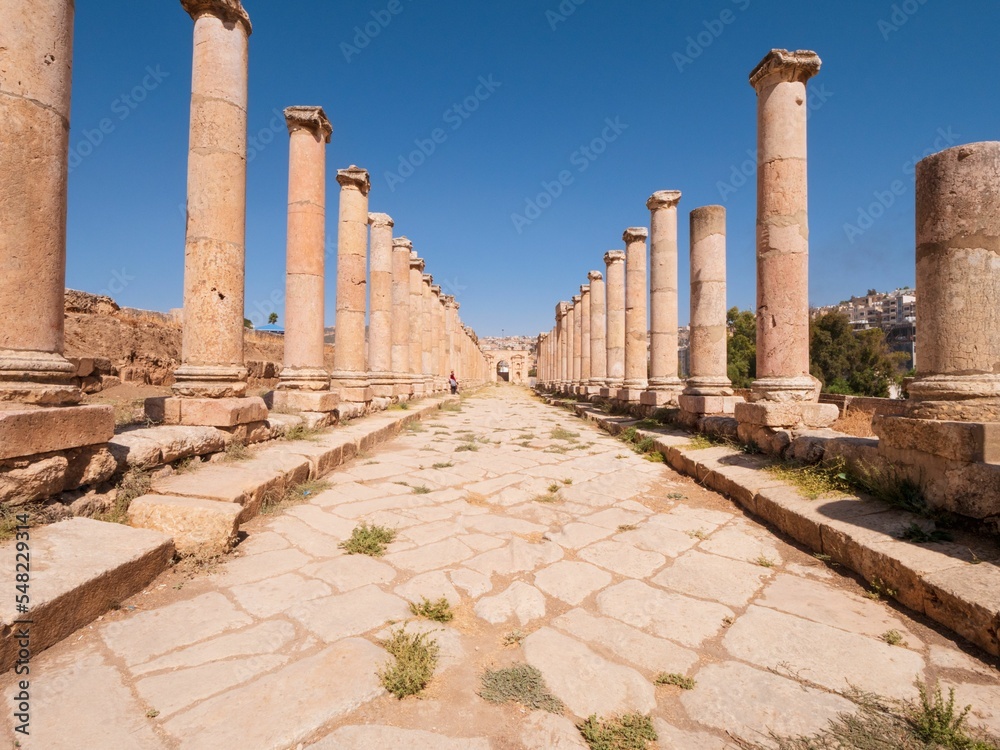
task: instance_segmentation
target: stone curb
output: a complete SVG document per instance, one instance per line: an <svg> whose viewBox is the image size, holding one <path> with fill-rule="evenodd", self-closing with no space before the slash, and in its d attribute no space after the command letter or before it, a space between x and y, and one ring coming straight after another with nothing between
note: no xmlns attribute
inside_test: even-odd
<svg viewBox="0 0 1000 750"><path fill-rule="evenodd" d="M644 437L651 437L669 466L739 503L745 509L817 553L823 554L859 575L906 606L929 617L997 657L1000 653L1000 567L988 562L979 562L968 548L954 543L913 544L897 538L903 529L923 519L879 502L852 496L813 500L804 499L795 488L759 470L773 459L747 454L725 446L698 449L690 447L691 433L672 429L662 432L638 431ZM585 404L542 396L548 403L570 408L578 415L614 435L635 424L636 419L609 416Z"/></svg>

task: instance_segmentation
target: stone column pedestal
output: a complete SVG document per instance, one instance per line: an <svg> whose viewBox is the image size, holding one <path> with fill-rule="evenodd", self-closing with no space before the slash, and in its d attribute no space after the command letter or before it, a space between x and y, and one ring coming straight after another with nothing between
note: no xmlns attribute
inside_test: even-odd
<svg viewBox="0 0 1000 750"><path fill-rule="evenodd" d="M325 153L333 128L321 107L291 107L284 110L290 136L288 232L287 240L284 363L277 390L270 395L271 406L285 411L334 412L339 404L339 394L329 391L329 375L324 366L325 228Z"/></svg>
<svg viewBox="0 0 1000 750"><path fill-rule="evenodd" d="M409 365L410 330L409 293L410 254L412 249L412 243L405 237L393 238L392 248L391 307L391 366L393 381L393 393L397 401L407 401L413 394L413 387Z"/></svg>
<svg viewBox="0 0 1000 750"><path fill-rule="evenodd" d="M0 70L0 254L0 485L5 502L21 503L38 499L49 492L33 489L23 477L34 475L33 462L47 461L44 471L57 492L79 486L81 481L54 482L53 473L75 474L80 467L72 455L106 453L104 445L114 432L113 408L109 406L76 406L83 395L71 380L77 370L63 355L70 96L72 72L74 4L65 0L5 0L0 4L4 27L0 34ZM52 461L37 455L74 449L66 467L52 467ZM116 467L109 454L110 470L96 477L96 482L108 479Z"/></svg>
<svg viewBox="0 0 1000 750"><path fill-rule="evenodd" d="M1000 361L1000 270L1000 142L981 142L954 147L928 157L916 165L916 250L917 318L920 322L916 378L909 386L906 413L900 417L876 417L872 425L879 438L879 451L897 470L920 485L929 505L976 518L989 519L994 531L1000 528L1000 375L995 364Z"/></svg>
<svg viewBox="0 0 1000 750"><path fill-rule="evenodd" d="M807 81L820 70L821 61L813 51L772 50L751 73L750 82L758 97L757 256L757 380L752 384L751 403L736 405L735 414L740 423L741 439L749 441L763 428L824 427L834 422L840 413L833 405L817 404L820 384L809 374L808 237L807 162Z"/></svg>
<svg viewBox="0 0 1000 750"><path fill-rule="evenodd" d="M623 386L617 393L617 400L624 403L639 403L643 392L648 386L647 274L646 243L648 232L645 227L632 227L624 231L623 238L626 245L625 276L625 315L624 378Z"/></svg>
<svg viewBox="0 0 1000 750"><path fill-rule="evenodd" d="M181 4L195 21L188 167L182 358L172 390L177 398L146 400L147 417L173 424L228 427L266 419L267 409L260 397L245 400L247 372L244 361L244 318L248 41L252 29L249 18L238 0L182 0Z"/></svg>
<svg viewBox="0 0 1000 750"><path fill-rule="evenodd" d="M625 276L626 272L626 253L620 250L608 251L604 256L606 267L606 347L607 372L606 385L601 391L601 398L610 399L617 399L618 391L623 386L625 371L625 350L626 328L625 320L626 290Z"/></svg>
<svg viewBox="0 0 1000 750"><path fill-rule="evenodd" d="M409 369L414 399L429 395L429 391L425 387L422 365L423 359L423 337L427 334L423 324L423 271L425 267L425 261L418 256L417 252L411 250L409 265L409 314L410 318L409 335Z"/></svg>
<svg viewBox="0 0 1000 750"><path fill-rule="evenodd" d="M602 388L606 387L607 369L607 349L606 332L607 328L606 309L606 295L604 278L602 273L598 271L589 271L588 276L590 292L590 377L586 385L586 394L588 398L600 396Z"/></svg>
<svg viewBox="0 0 1000 750"><path fill-rule="evenodd" d="M678 376L678 275L677 206L681 197L681 191L665 190L653 193L646 204L651 213L650 259L649 283L650 357L648 390L641 395L640 402L644 405L659 407L677 404L677 399L685 384Z"/></svg>
<svg viewBox="0 0 1000 750"><path fill-rule="evenodd" d="M392 336L391 327L392 305L392 230L394 223L390 216L380 213L369 213L370 233L370 249L369 272L370 282L368 336L368 366L373 398L392 399L395 395L395 381L392 371Z"/></svg>
<svg viewBox="0 0 1000 750"><path fill-rule="evenodd" d="M679 400L683 418L689 416L695 419L709 415L733 415L737 403L742 403L745 399L735 396L727 372L727 346L728 340L726 286L726 212L723 206L707 206L693 210L690 215L690 352L691 372L684 391Z"/></svg>
<svg viewBox="0 0 1000 750"><path fill-rule="evenodd" d="M341 186L338 231L337 294L336 305L334 371L331 375L331 388L338 390L342 401L365 405L372 400L373 394L366 364L365 347L365 320L367 288L368 224L369 219L368 204L370 181L367 171L353 165L337 173L337 182Z"/></svg>

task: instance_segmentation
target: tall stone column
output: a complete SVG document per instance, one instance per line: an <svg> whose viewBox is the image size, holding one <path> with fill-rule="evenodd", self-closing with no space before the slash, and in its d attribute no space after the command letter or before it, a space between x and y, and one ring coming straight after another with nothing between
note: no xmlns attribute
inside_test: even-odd
<svg viewBox="0 0 1000 750"><path fill-rule="evenodd" d="M410 296L409 307L410 322L409 333L409 367L414 397L421 397L428 394L426 390L423 375L423 340L425 332L423 321L423 271L425 267L425 261L418 256L416 251L411 251L409 265L409 292Z"/></svg>
<svg viewBox="0 0 1000 750"><path fill-rule="evenodd" d="M373 394L366 365L365 348L365 324L367 281L368 235L368 196L370 188L370 179L367 171L353 165L347 169L337 171L337 182L341 186L339 211L335 350L332 385L340 391L341 401L357 403L370 403Z"/></svg>
<svg viewBox="0 0 1000 750"><path fill-rule="evenodd" d="M437 391L437 385L434 379L434 360L433 356L434 338L432 308L432 296L433 276L425 273L422 278L421 297L421 323L423 331L421 353L421 372L424 382L425 393L430 394Z"/></svg>
<svg viewBox="0 0 1000 750"><path fill-rule="evenodd" d="M654 193L647 202L651 215L649 294L650 344L649 389L641 396L641 403L659 407L675 403L685 384L678 376L678 265L677 206L681 196L681 191L665 190Z"/></svg>
<svg viewBox="0 0 1000 750"><path fill-rule="evenodd" d="M441 286L432 284L431 291L432 295L431 302L432 330L433 335L432 342L432 363L435 386L438 391L445 390L446 375L443 371L442 357L444 349L444 330L443 303L441 295Z"/></svg>
<svg viewBox="0 0 1000 750"><path fill-rule="evenodd" d="M723 206L714 205L695 209L690 214L690 376L679 402L683 411L698 416L709 414L732 414L736 403L741 402L742 398L734 397L727 366L727 348L728 342L726 288L726 212Z"/></svg>
<svg viewBox="0 0 1000 750"><path fill-rule="evenodd" d="M216 398L245 396L247 375L244 359L244 300L248 69L248 39L251 32L250 20L238 0L182 0L181 4L195 21L187 191L187 218L184 277L184 317L181 365L176 371L175 395Z"/></svg>
<svg viewBox="0 0 1000 750"><path fill-rule="evenodd" d="M74 3L70 0L0 0L0 221L0 461L107 442L114 432L113 409L109 406L75 406L83 395L71 380L76 368L64 358L64 307L70 96L72 74ZM24 483L15 478L16 502L38 499L37 495L21 492ZM34 476L36 472L22 466L16 470ZM114 464L110 470L97 481L109 479Z"/></svg>
<svg viewBox="0 0 1000 750"><path fill-rule="evenodd" d="M391 309L391 368L393 375L395 396L401 400L407 400L413 393L409 362L410 314L409 310L410 300L409 285L411 242L405 237L394 238L392 248Z"/></svg>
<svg viewBox="0 0 1000 750"><path fill-rule="evenodd" d="M799 426L826 427L840 414L833 405L817 404L820 384L809 372L807 129L807 81L820 70L821 61L813 51L772 50L751 73L750 82L757 92L758 155L757 202L757 378L752 385L749 404L738 404L735 411L741 439L767 448L773 430Z"/></svg>
<svg viewBox="0 0 1000 750"><path fill-rule="evenodd" d="M590 291L590 351L591 375L588 383L587 396L593 396L600 395L600 390L606 385L607 375L607 351L606 332L607 328L606 309L606 295L604 278L602 273L598 271L589 271L588 276Z"/></svg>
<svg viewBox="0 0 1000 750"><path fill-rule="evenodd" d="M370 286L368 320L368 368L371 381L373 397L391 399L395 394L394 379L392 373L392 251L392 229L395 223L388 215L380 213L369 213L370 233L370 249L369 270Z"/></svg>
<svg viewBox="0 0 1000 750"><path fill-rule="evenodd" d="M577 387L578 395L587 395L587 388L591 375L591 290L589 285L581 285L580 289L581 293L580 312L581 326L581 372Z"/></svg>
<svg viewBox="0 0 1000 750"><path fill-rule="evenodd" d="M626 255L624 251L614 250L603 255L606 266L606 331L607 387L602 389L601 398L617 398L618 390L623 386L625 371L625 343L626 333L625 314L626 298L625 267Z"/></svg>
<svg viewBox="0 0 1000 750"><path fill-rule="evenodd" d="M909 386L906 412L900 417L876 417L872 425L879 439L879 451L889 464L919 484L929 505L976 518L1000 518L1000 367L1000 262L1000 141L963 144L926 157L916 166L916 313L919 329L915 379Z"/></svg>
<svg viewBox="0 0 1000 750"><path fill-rule="evenodd" d="M459 317L460 303L452 296L450 311L449 309L451 323L452 335L452 343L451 358L449 369L455 371L456 379L460 382L465 373L462 371L461 352L460 348L462 335L461 322Z"/></svg>
<svg viewBox="0 0 1000 750"><path fill-rule="evenodd" d="M558 303L556 310L556 315L558 335L558 354L559 360L558 391L563 391L569 384L571 369L569 362L569 343L570 333L567 329L569 308L570 303L563 301Z"/></svg>
<svg viewBox="0 0 1000 750"><path fill-rule="evenodd" d="M325 261L326 145L330 142L332 127L321 107L289 107L284 111L289 133L289 196L287 236L284 359L278 389L272 396L274 406L286 410L317 412L333 412L338 404L338 394L329 391L330 378L324 363Z"/></svg>
<svg viewBox="0 0 1000 750"><path fill-rule="evenodd" d="M582 364L582 326L581 303L581 295L574 295L572 298L572 306L570 309L572 332L572 363L571 392L575 392L581 380Z"/></svg>
<svg viewBox="0 0 1000 750"><path fill-rule="evenodd" d="M648 383L647 376L648 369L647 280L646 241L649 233L644 227L634 227L626 230L623 235L626 251L625 353L624 361L625 379L617 397L620 401L638 403Z"/></svg>

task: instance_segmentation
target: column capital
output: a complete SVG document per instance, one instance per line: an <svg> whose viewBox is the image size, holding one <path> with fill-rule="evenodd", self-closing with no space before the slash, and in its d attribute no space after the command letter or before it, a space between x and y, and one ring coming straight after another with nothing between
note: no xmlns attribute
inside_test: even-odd
<svg viewBox="0 0 1000 750"><path fill-rule="evenodd" d="M412 251L413 244L405 235L400 237L394 237L392 243L393 248L401 248L405 249L408 253Z"/></svg>
<svg viewBox="0 0 1000 750"><path fill-rule="evenodd" d="M433 285L433 275L424 273L422 277L423 282L429 287Z"/></svg>
<svg viewBox="0 0 1000 750"><path fill-rule="evenodd" d="M585 295L590 293L591 290L589 285L582 285L580 286L581 298Z"/></svg>
<svg viewBox="0 0 1000 750"><path fill-rule="evenodd" d="M627 244L640 241L645 242L648 237L648 230L644 227L630 227L625 230L623 234L623 241Z"/></svg>
<svg viewBox="0 0 1000 750"><path fill-rule="evenodd" d="M351 164L350 168L338 170L337 175L337 181L343 189L355 189L367 196L370 189L370 179L368 171Z"/></svg>
<svg viewBox="0 0 1000 750"><path fill-rule="evenodd" d="M660 209L676 207L682 196L681 190L661 190L653 193L646 203L647 208L652 211Z"/></svg>
<svg viewBox="0 0 1000 750"><path fill-rule="evenodd" d="M252 33L252 25L248 14L239 0L181 0L181 4L185 11L195 20L204 15L212 15L226 22L243 24L248 36Z"/></svg>
<svg viewBox="0 0 1000 750"><path fill-rule="evenodd" d="M435 296L441 297L441 288L439 285L435 285L431 284L431 290L432 294L437 295Z"/></svg>
<svg viewBox="0 0 1000 750"><path fill-rule="evenodd" d="M594 270L589 272L587 276L588 280L592 282L596 281L603 280L603 274L599 271Z"/></svg>
<svg viewBox="0 0 1000 750"><path fill-rule="evenodd" d="M411 250L410 257L410 270L416 270L423 271L425 267L425 261L417 255L416 251Z"/></svg>
<svg viewBox="0 0 1000 750"><path fill-rule="evenodd" d="M297 130L305 130L317 135L321 135L326 143L330 144L333 128L322 107L316 106L292 106L285 108L284 113L287 127L290 134Z"/></svg>
<svg viewBox="0 0 1000 750"><path fill-rule="evenodd" d="M566 315L570 307L570 303L565 301L560 301L556 307L556 314L558 317L562 317Z"/></svg>
<svg viewBox="0 0 1000 750"><path fill-rule="evenodd" d="M372 213L371 211L368 215L368 224L374 227L390 228L394 226L394 221L389 215L382 213Z"/></svg>
<svg viewBox="0 0 1000 750"><path fill-rule="evenodd" d="M819 72L821 65L821 60L815 52L807 50L790 51L782 49L772 49L753 70L749 77L750 84L759 92L766 83L775 79L786 82L805 82Z"/></svg>
<svg viewBox="0 0 1000 750"><path fill-rule="evenodd" d="M622 250L613 250L605 253L604 258L604 262L609 266L615 263L621 262L625 262L626 256L625 252Z"/></svg>
<svg viewBox="0 0 1000 750"><path fill-rule="evenodd" d="M572 306L574 307L580 303L581 299L581 295L574 295L572 298Z"/></svg>

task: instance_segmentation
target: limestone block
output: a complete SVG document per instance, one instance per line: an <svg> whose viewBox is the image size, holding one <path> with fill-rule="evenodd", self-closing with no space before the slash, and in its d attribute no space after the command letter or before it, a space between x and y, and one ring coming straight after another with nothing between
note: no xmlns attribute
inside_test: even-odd
<svg viewBox="0 0 1000 750"><path fill-rule="evenodd" d="M40 457L0 461L0 503L8 505L19 505L57 494L63 489L69 462L65 455L57 452Z"/></svg>
<svg viewBox="0 0 1000 750"><path fill-rule="evenodd" d="M649 390L641 393L639 402L643 405L657 407L663 407L669 405L676 405L678 401L678 394L676 390Z"/></svg>
<svg viewBox="0 0 1000 750"><path fill-rule="evenodd" d="M33 566L31 582L31 607L26 616L34 621L31 630L32 653L37 654L103 614L111 606L121 602L141 590L167 567L175 549L170 538L158 532L83 518L75 518L31 530L31 557L45 561L45 566ZM15 610L15 601L12 595L0 608L0 670L5 671L13 666L18 648L14 635L16 628L12 623L20 616ZM16 550L12 542L0 548L0 563L8 570L14 571Z"/></svg>
<svg viewBox="0 0 1000 750"><path fill-rule="evenodd" d="M339 393L330 391L277 390L272 393L273 408L293 412L331 412L336 410L340 399Z"/></svg>
<svg viewBox="0 0 1000 750"><path fill-rule="evenodd" d="M1000 422L962 422L875 416L873 420L873 429L880 438L880 442L897 449L921 451L957 461L1000 464Z"/></svg>
<svg viewBox="0 0 1000 750"><path fill-rule="evenodd" d="M736 405L745 401L742 397L732 396L706 396L680 395L678 402L682 410L690 413L702 415L706 414L721 415L734 415Z"/></svg>
<svg viewBox="0 0 1000 750"><path fill-rule="evenodd" d="M267 420L268 411L263 399L258 397L236 398L195 398L157 397L146 400L145 406L147 415L154 421L178 425L229 427Z"/></svg>
<svg viewBox="0 0 1000 750"><path fill-rule="evenodd" d="M83 405L68 407L9 409L0 409L0 460L28 456L107 442L114 433L114 414L111 406Z"/></svg>
<svg viewBox="0 0 1000 750"><path fill-rule="evenodd" d="M209 557L225 553L235 541L239 527L238 520L242 508L235 504L199 498L191 498L156 495L145 495L132 501L128 511L129 522L131 526L159 531L172 537L177 552L181 557L192 556Z"/></svg>
<svg viewBox="0 0 1000 750"><path fill-rule="evenodd" d="M804 402L755 402L736 405L734 411L736 418L739 422L769 427L796 427L800 426L820 428L829 426L839 418L839 410L836 405Z"/></svg>
<svg viewBox="0 0 1000 750"><path fill-rule="evenodd" d="M117 434L108 443L109 449L119 463L123 465L145 467L156 466L163 463L162 456L162 450L160 444L147 435L144 430L135 430Z"/></svg>
<svg viewBox="0 0 1000 750"><path fill-rule="evenodd" d="M63 489L73 489L83 486L97 484L104 482L111 478L119 468L119 463L107 446L101 445L73 449L65 452L68 463Z"/></svg>

